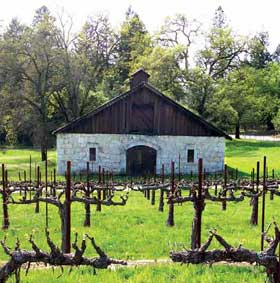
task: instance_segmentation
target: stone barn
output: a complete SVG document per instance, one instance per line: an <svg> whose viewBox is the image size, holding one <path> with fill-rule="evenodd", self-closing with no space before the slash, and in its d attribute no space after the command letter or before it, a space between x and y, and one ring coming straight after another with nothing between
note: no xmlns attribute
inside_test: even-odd
<svg viewBox="0 0 280 283"><path fill-rule="evenodd" d="M86 162L90 161L90 169L97 173L98 165L117 174L139 175L146 174L160 173L162 164L165 164L165 173L170 173L170 164L173 159L177 168L180 155L180 169L182 173L197 172L198 158L203 158L205 168L207 172L222 171L224 162L225 138L231 139L223 132L200 117L183 107L148 83L149 76L142 68L132 75L129 91L116 97L89 113L56 130L57 144L58 173L63 174L66 169L66 160L72 160L72 170L78 172L86 169Z"/></svg>

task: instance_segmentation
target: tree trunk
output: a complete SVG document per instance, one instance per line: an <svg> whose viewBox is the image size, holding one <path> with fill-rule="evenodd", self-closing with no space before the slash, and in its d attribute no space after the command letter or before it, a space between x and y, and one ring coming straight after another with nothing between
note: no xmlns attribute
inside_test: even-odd
<svg viewBox="0 0 280 283"><path fill-rule="evenodd" d="M252 211L250 223L253 225L258 225L258 197L252 197L251 202L252 207Z"/></svg>
<svg viewBox="0 0 280 283"><path fill-rule="evenodd" d="M192 224L191 244L191 248L194 249L200 248L201 230L202 213L205 207L205 205L204 200L196 200L194 203L194 207L195 211L194 212L194 216Z"/></svg>
<svg viewBox="0 0 280 283"><path fill-rule="evenodd" d="M150 200L150 190L148 188L147 193L147 200Z"/></svg>
<svg viewBox="0 0 280 283"><path fill-rule="evenodd" d="M7 194L5 190L3 192L2 198L3 196L3 224L2 228L4 229L8 229L9 227L9 223L10 225L9 221L8 208L7 200L8 202Z"/></svg>
<svg viewBox="0 0 280 283"><path fill-rule="evenodd" d="M59 208L59 212L61 223L61 248L62 252L65 252L66 248L66 239L65 241L66 237L66 211L65 207L61 207Z"/></svg>
<svg viewBox="0 0 280 283"><path fill-rule="evenodd" d="M37 201L35 207L35 213L39 213L40 211L40 206L39 201Z"/></svg>
<svg viewBox="0 0 280 283"><path fill-rule="evenodd" d="M97 199L100 200L101 200L101 191L102 190L98 189L97 194ZM98 204L96 206L96 211L100 212L101 210L101 204L99 201Z"/></svg>
<svg viewBox="0 0 280 283"><path fill-rule="evenodd" d="M169 226L173 226L175 225L174 220L174 204L171 202L169 205L168 220L167 218L166 225Z"/></svg>
<svg viewBox="0 0 280 283"><path fill-rule="evenodd" d="M155 205L155 190L152 190L151 197L151 205Z"/></svg>
<svg viewBox="0 0 280 283"><path fill-rule="evenodd" d="M210 231L211 234L207 241L198 249L187 250L179 251L171 251L170 256L173 262L180 262L186 264L192 263L193 264L203 264L208 263L212 264L218 262L246 262L250 264L256 263L258 265L264 266L268 278L267 282L272 283L280 283L280 265L278 257L275 253L278 246L280 237L280 233L276 223L275 224L275 238L269 242L269 247L264 251L260 252L256 252L245 248L240 246L237 248L235 248L228 243L224 238L216 234L216 231ZM207 250L211 243L214 237L224 249L217 249Z"/></svg>
<svg viewBox="0 0 280 283"><path fill-rule="evenodd" d="M225 211L227 206L226 200L223 200L222 203L222 210ZM222 194L223 197L226 197L227 193L227 192L225 189Z"/></svg>
<svg viewBox="0 0 280 283"><path fill-rule="evenodd" d="M235 137L236 139L240 139L240 122L239 119L236 125L235 132Z"/></svg>
<svg viewBox="0 0 280 283"><path fill-rule="evenodd" d="M159 202L159 206L158 210L162 212L164 211L164 192L161 188L160 191L160 195Z"/></svg>
<svg viewBox="0 0 280 283"><path fill-rule="evenodd" d="M46 146L43 142L41 145L41 161L46 161L47 155L47 151Z"/></svg>
<svg viewBox="0 0 280 283"><path fill-rule="evenodd" d="M90 220L91 212L90 205L89 203L85 203L85 213L86 211L85 216L84 226L86 227L90 227Z"/></svg>
<svg viewBox="0 0 280 283"><path fill-rule="evenodd" d="M106 200L107 196L107 190L105 189L103 189L102 193L103 191L103 200Z"/></svg>
<svg viewBox="0 0 280 283"><path fill-rule="evenodd" d="M3 191L2 189L3 207L3 224L2 228L4 229L8 229L9 225L8 205L7 203L8 201L8 197L6 189L7 189L6 186L8 182L7 181L7 177L5 169L5 165L3 163L2 166L2 183Z"/></svg>

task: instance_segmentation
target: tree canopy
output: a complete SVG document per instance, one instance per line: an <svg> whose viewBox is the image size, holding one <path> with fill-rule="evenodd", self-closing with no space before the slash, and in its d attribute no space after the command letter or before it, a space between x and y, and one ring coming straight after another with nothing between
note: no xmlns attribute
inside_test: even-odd
<svg viewBox="0 0 280 283"><path fill-rule="evenodd" d="M71 18L65 15L55 16L46 6L42 6L35 12L32 24L26 25L15 18L3 30L0 41L0 144L15 144L36 145L42 147L42 158L47 147L54 144L54 137L50 134L55 128L84 114L111 98L128 89L130 75L139 68L143 68L151 75L150 82L161 91L222 129L239 137L241 131L255 131L280 130L280 74L279 45L273 53L269 51L269 33L261 31L252 36L238 34L232 30L222 7L218 7L213 16L212 24L208 27L203 26L200 21L181 14L167 17L161 28L155 33L149 32L138 13L129 7L119 28L113 28L107 15L97 14L88 18L77 33L72 30L73 23Z"/></svg>

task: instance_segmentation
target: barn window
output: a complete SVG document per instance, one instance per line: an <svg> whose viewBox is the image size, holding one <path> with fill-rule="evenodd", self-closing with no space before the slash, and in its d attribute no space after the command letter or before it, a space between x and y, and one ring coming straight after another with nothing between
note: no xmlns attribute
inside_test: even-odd
<svg viewBox="0 0 280 283"><path fill-rule="evenodd" d="M149 134L153 133L154 127L154 106L151 104L133 104L132 107L132 118L130 122L130 133L134 133Z"/></svg>
<svg viewBox="0 0 280 283"><path fill-rule="evenodd" d="M96 161L96 148L90 148L89 151L89 160L92 161Z"/></svg>
<svg viewBox="0 0 280 283"><path fill-rule="evenodd" d="M187 154L187 162L189 163L193 163L194 161L194 150L192 149L188 149Z"/></svg>

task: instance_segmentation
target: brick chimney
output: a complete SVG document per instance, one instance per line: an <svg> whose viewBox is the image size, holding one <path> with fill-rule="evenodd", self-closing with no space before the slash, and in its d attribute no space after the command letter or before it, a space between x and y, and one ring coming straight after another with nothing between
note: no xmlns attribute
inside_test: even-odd
<svg viewBox="0 0 280 283"><path fill-rule="evenodd" d="M139 84L143 82L147 83L148 81L148 77L149 79L150 75L144 71L145 70L141 68L131 75L130 84L130 89L132 89L139 85Z"/></svg>

